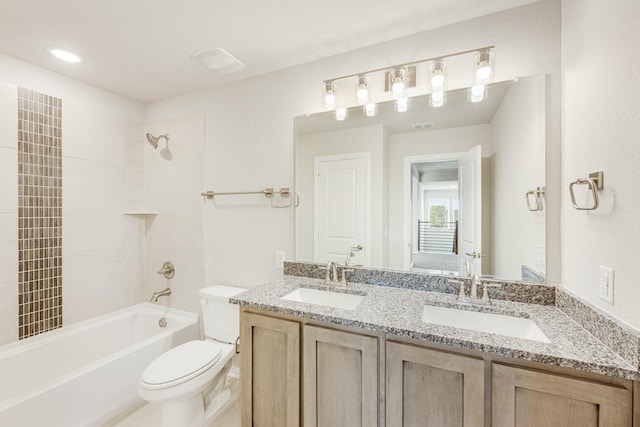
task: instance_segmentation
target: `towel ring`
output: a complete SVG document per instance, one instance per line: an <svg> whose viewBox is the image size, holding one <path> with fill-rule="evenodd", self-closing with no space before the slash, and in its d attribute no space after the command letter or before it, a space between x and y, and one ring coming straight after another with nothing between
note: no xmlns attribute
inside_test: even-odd
<svg viewBox="0 0 640 427"><path fill-rule="evenodd" d="M543 206L542 197L545 193L545 187L537 187L536 190L531 190L525 193L527 207L529 211L543 211ZM531 203L531 197L529 196L533 196L533 203Z"/></svg>
<svg viewBox="0 0 640 427"><path fill-rule="evenodd" d="M575 209L580 210L594 210L599 207L599 203L598 190L601 190L603 187L603 172L595 172L589 174L589 178L583 179L580 178L573 182L569 186L569 190L572 204ZM593 200L593 204L590 206L579 206L576 202L574 191L574 187L577 185L588 185L589 189L591 192Z"/></svg>

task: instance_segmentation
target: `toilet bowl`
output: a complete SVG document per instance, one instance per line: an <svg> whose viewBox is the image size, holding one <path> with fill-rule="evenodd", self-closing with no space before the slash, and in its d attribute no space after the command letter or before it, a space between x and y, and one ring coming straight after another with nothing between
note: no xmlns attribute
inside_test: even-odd
<svg viewBox="0 0 640 427"><path fill-rule="evenodd" d="M227 375L232 365L231 360L236 351L235 341L239 331L239 318L237 306L228 303L228 298L247 289L222 286L214 286L200 290L205 334L206 339L187 342L168 351L158 357L147 366L139 380L139 395L145 400L162 404L162 427L201 427L222 408L229 399L231 392L225 385ZM219 338L214 338L213 333Z"/></svg>

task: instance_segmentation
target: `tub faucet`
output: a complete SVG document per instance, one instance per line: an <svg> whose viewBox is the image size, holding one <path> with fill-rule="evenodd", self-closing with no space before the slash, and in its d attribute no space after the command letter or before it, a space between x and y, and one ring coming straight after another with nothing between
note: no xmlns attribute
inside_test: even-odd
<svg viewBox="0 0 640 427"><path fill-rule="evenodd" d="M172 292L170 288L167 288L161 291L154 292L152 296L149 301L150 302L157 302L159 297L163 296L167 296L171 295Z"/></svg>

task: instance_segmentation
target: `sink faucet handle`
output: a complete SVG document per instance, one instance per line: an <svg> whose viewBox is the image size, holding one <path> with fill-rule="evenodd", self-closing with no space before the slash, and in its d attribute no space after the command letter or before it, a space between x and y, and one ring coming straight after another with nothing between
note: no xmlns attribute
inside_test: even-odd
<svg viewBox="0 0 640 427"><path fill-rule="evenodd" d="M491 287L494 288L498 288L502 287L502 284L498 283L484 283L483 286L483 290L482 301L486 302L490 304L492 303L490 297L488 293L488 289Z"/></svg>
<svg viewBox="0 0 640 427"><path fill-rule="evenodd" d="M460 280L450 279L449 278L448 282L453 284L457 284L459 286L457 298L458 301L463 301L461 300L465 299L464 282Z"/></svg>
<svg viewBox="0 0 640 427"><path fill-rule="evenodd" d="M346 277L346 273L350 273L356 271L353 269L342 268L341 271L342 275L341 284L342 282L345 286L348 285L347 279Z"/></svg>

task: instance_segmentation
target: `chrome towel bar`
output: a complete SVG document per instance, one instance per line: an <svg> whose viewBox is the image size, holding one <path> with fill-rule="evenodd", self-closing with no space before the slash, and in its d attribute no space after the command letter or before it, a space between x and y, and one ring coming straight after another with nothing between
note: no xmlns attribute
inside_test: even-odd
<svg viewBox="0 0 640 427"><path fill-rule="evenodd" d="M295 192L291 198L292 193L288 187L283 187L276 191L273 187L268 187L261 190L253 191L225 192L206 191L201 193L201 196L205 197L208 199L213 199L217 196L238 195L244 195L261 194L270 199L272 208L285 208L293 206L296 207L299 205L299 196ZM279 205L274 202L274 196L278 196L289 199L289 203L285 205Z"/></svg>

